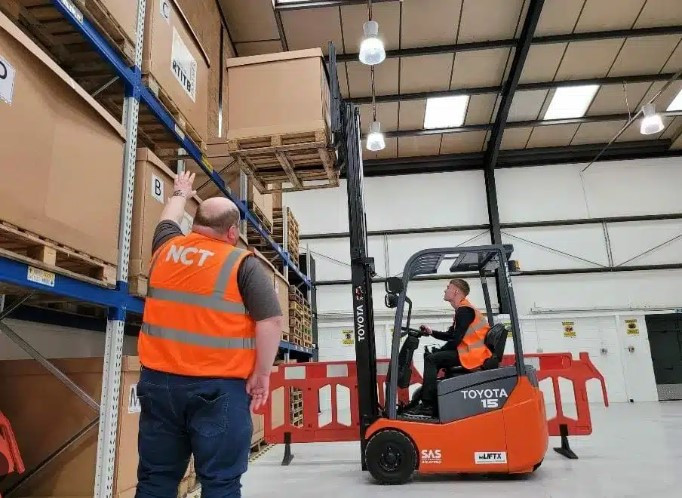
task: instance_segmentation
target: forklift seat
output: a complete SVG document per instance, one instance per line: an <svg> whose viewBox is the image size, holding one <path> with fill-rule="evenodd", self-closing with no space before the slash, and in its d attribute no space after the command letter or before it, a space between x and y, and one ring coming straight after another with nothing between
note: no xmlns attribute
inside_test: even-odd
<svg viewBox="0 0 682 498"><path fill-rule="evenodd" d="M461 366L453 367L445 369L445 377L448 378L479 370L491 370L499 367L503 356L508 332L504 324L498 323L491 328L487 333L484 343L492 353L491 357L485 360L481 367L475 370L469 370Z"/></svg>

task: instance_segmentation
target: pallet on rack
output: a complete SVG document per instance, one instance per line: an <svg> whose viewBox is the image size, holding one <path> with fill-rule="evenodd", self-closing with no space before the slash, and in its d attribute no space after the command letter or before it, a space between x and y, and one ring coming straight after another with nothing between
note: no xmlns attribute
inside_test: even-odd
<svg viewBox="0 0 682 498"><path fill-rule="evenodd" d="M335 149L329 145L328 133L325 129L302 133L279 134L227 140L228 148L232 156L252 179L255 186L263 194L286 191L294 191L318 188L335 187L339 185L339 170L336 165ZM290 183L292 187L282 187L286 183Z"/></svg>
<svg viewBox="0 0 682 498"><path fill-rule="evenodd" d="M182 131L192 139L199 148L204 152L207 148L206 143L196 130L186 118L175 103L172 98L161 86L151 74L147 74L143 76L143 80L150 90L159 100L170 114L171 114Z"/></svg>
<svg viewBox="0 0 682 498"><path fill-rule="evenodd" d="M298 223L291 210L288 207L283 210L282 208L273 208L273 237L276 242L284 246L284 211L286 211L287 221L287 241L286 248L293 260L298 261L300 253L299 246L300 246L299 227Z"/></svg>
<svg viewBox="0 0 682 498"><path fill-rule="evenodd" d="M50 0L0 0L0 9L40 45L56 61L70 72L75 72L76 76L71 75L78 81L78 72L90 79L106 74L114 75L96 51L64 17ZM75 5L109 42L111 46L116 48L127 63L132 66L134 58L134 41L129 39L125 31L109 12L101 0L71 0ZM98 71L92 64L100 62Z"/></svg>
<svg viewBox="0 0 682 498"><path fill-rule="evenodd" d="M128 278L129 284L129 293L135 296L142 297L146 297L148 289L148 278L140 275L136 276L132 276Z"/></svg>
<svg viewBox="0 0 682 498"><path fill-rule="evenodd" d="M261 209L257 204L250 200L247 204L248 209L261 224L265 228L268 233L273 233L273 225L271 221L267 219L267 218ZM253 233L258 237L261 235L255 230L256 229L249 224L249 231Z"/></svg>
<svg viewBox="0 0 682 498"><path fill-rule="evenodd" d="M296 302L303 305L307 305L307 301L303 293L295 286L291 285L289 288L289 298L290 302Z"/></svg>
<svg viewBox="0 0 682 498"><path fill-rule="evenodd" d="M4 221L0 221L0 255L29 264L40 269L62 274L101 286L114 287L116 282L116 267L99 259L28 231L22 229ZM34 277L39 279L39 274Z"/></svg>

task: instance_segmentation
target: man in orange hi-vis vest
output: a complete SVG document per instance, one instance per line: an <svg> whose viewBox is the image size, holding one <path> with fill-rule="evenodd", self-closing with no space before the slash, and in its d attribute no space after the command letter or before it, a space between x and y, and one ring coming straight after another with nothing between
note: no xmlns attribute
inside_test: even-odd
<svg viewBox="0 0 682 498"><path fill-rule="evenodd" d="M445 345L438 350L425 358L421 404L414 408L411 413L419 415L430 416L435 415L437 404L437 376L440 369L462 366L468 370L475 370L481 366L486 359L491 357L492 353L484 343L486 335L490 327L485 316L466 299L470 291L470 286L464 279L451 279L444 293L444 298L455 310L453 325L445 332L434 331L428 326L420 327L423 331L437 339L446 341Z"/></svg>
<svg viewBox="0 0 682 498"><path fill-rule="evenodd" d="M250 409L257 409L267 401L271 368L279 346L282 324L282 315L272 281L258 260L249 252L235 247L239 237L239 211L231 201L223 197L206 199L198 208L191 233L184 235L180 227L187 199L193 195L194 174L182 173L176 178L172 197L167 202L155 232L148 290L138 344L138 353L143 367L137 389L141 407L138 444L139 456L137 498L174 497L192 454L204 498L241 497L241 475L246 471L252 431Z"/></svg>

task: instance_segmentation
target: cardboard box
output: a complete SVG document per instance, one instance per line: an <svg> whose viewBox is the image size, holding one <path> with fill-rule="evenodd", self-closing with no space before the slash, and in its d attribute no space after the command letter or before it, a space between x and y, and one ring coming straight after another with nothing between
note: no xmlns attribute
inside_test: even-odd
<svg viewBox="0 0 682 498"><path fill-rule="evenodd" d="M274 284L275 290L282 313L283 328L282 332L288 335L290 330L289 321L289 284L287 280L283 275L276 271L274 275Z"/></svg>
<svg viewBox="0 0 682 498"><path fill-rule="evenodd" d="M102 7L118 25L127 37L129 42L134 46L136 38L137 24L137 0L76 0L75 3L79 6L87 10L90 5L96 3L100 5L92 9L95 12L100 12Z"/></svg>
<svg viewBox="0 0 682 498"><path fill-rule="evenodd" d="M196 131L203 140L208 138L207 122L208 106L208 84L210 61L198 38L175 0L147 0L142 71L146 78L151 76L165 96L170 99L181 115ZM150 81L150 86L155 87Z"/></svg>
<svg viewBox="0 0 682 498"><path fill-rule="evenodd" d="M46 54L4 15L0 13L0 59L8 73L0 83L0 157L4 158L3 179L0 183L0 220L7 222L113 265L117 264L119 220L121 201L123 150L125 134L122 125L80 87Z"/></svg>
<svg viewBox="0 0 682 498"><path fill-rule="evenodd" d="M152 251L153 236L165 204L172 195L175 175L151 150L144 148L138 148L137 152L133 209L133 220L131 236L131 243L129 273L130 277L135 277L139 276L148 277ZM185 210L185 215L181 225L183 232L188 233L191 229L194 216L201 200L195 195L192 199L188 199Z"/></svg>
<svg viewBox="0 0 682 498"><path fill-rule="evenodd" d="M98 415L70 390L34 360L0 361L0 409L11 421L26 468L30 469L39 463ZM21 497L82 498L91 497L94 487L98 429L97 424L86 433L81 442L73 445L53 461L14 496ZM133 497L137 483L138 452L137 447L140 408L136 390L140 375L140 362L137 356L123 356L117 435L117 457L113 493L116 498ZM52 360L54 364L98 402L100 402L103 358L63 359ZM0 490L7 489L17 480L17 476L11 476L1 483ZM196 473L191 459L183 480L191 479Z"/></svg>
<svg viewBox="0 0 682 498"><path fill-rule="evenodd" d="M71 391L43 367L33 360L0 361L0 409L11 421L26 468L30 470L82 429L98 415ZM94 489L98 426L94 425L79 442L70 447L17 492L17 497L60 497L81 498L91 497ZM137 357L123 357L117 438L117 461L114 482L114 496L135 488L137 481L137 439L139 420L139 404L136 397L136 386L139 379L140 365ZM100 402L103 358L56 359L53 363L98 402ZM9 488L20 476L11 475L1 484L0 490Z"/></svg>
<svg viewBox="0 0 682 498"><path fill-rule="evenodd" d="M330 98L329 88L321 48L246 57L229 58L225 61L226 75L227 98L223 97L224 106L227 106L227 140L287 134L308 133L320 130L328 131L331 127Z"/></svg>
<svg viewBox="0 0 682 498"><path fill-rule="evenodd" d="M249 177L247 191L247 201L255 205L269 223L273 225L273 199L271 194L261 194L253 184L253 183Z"/></svg>

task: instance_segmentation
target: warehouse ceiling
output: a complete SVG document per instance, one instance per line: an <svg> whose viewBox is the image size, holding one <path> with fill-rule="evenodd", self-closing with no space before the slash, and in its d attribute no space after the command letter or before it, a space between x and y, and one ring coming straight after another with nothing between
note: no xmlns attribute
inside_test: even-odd
<svg viewBox="0 0 682 498"><path fill-rule="evenodd" d="M374 69L378 118L386 135L386 149L376 153L365 151L367 170L385 173L481 168L489 151L505 85L516 70L519 84L510 86L508 117L500 123L501 140L498 166L507 166L591 160L624 126L629 117L660 92L676 72L682 69L682 0L544 0L532 37L521 37L531 0L374 0L373 11L389 57ZM337 45L340 86L343 96L360 104L362 125L365 134L372 119L370 69L357 60L363 24L369 17L365 1L282 1L264 0L220 0L237 56L319 47L325 51L329 40ZM662 113L665 129L653 135L641 135L637 119L619 136L602 157L625 158L660 156L682 151L682 111L665 112L682 88L682 81L673 81L655 100L657 110ZM463 125L456 128L424 129L427 98L450 95L468 95ZM568 84L598 84L580 117L568 119L547 119L546 114L559 86ZM514 68L516 52L525 48L528 55Z"/></svg>

